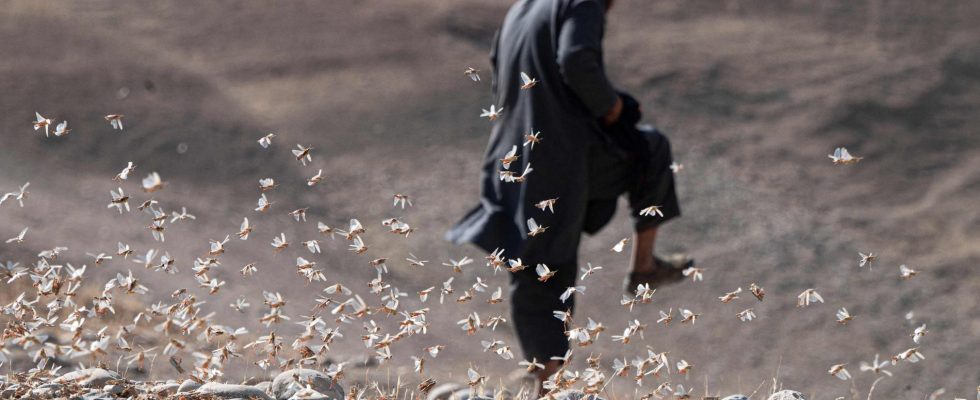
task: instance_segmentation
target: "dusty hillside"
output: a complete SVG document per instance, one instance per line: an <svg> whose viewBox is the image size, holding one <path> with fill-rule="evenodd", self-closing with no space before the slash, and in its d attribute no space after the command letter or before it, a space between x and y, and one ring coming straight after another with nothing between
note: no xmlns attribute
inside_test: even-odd
<svg viewBox="0 0 980 400"><path fill-rule="evenodd" d="M217 276L229 283L214 297L197 288L188 272L170 281L127 261L115 260L92 271L99 280L132 267L152 289L150 299L169 301L170 292L183 286L199 292L224 322L261 332L259 303L244 315L229 315L227 304L243 293L254 297L260 289L280 291L289 299L288 314L303 316L322 287L307 285L292 271L296 255L316 260L329 276L363 293L374 273L369 258L390 257L391 283L409 293L437 284L451 275L441 262L466 255L483 258L475 249L452 247L441 241L442 232L476 200L478 167L490 126L476 116L490 102L489 79L477 85L461 76L466 65L487 70L487 45L509 2L372 0L355 2L209 2L192 6L182 2L14 2L0 11L0 194L31 181L27 207L0 206L0 239L31 226L23 246L0 245L0 258L29 263L36 252L62 244L70 248L66 261L90 263L84 252L110 252L122 240L141 253L150 248L170 251L184 272L208 250L208 241L235 232L244 215L256 223L252 240L230 242ZM620 0L609 17L606 57L615 83L640 97L648 118L670 134L676 159L686 167L678 176L684 217L665 228L660 248L690 251L706 270L704 281L659 290L656 302L630 314L619 306L619 286L628 258L607 249L630 231L622 213L604 232L583 242L581 260L606 266L579 303L578 319L600 318L615 335L634 317L650 323L644 342L623 346L605 337L590 350L609 359L634 355L648 345L696 365L692 376L672 379L712 391L749 392L770 377L818 398L849 396L851 385L825 374L831 364L848 363L862 394L874 378L857 372L858 362L912 348L909 332L923 322L931 331L922 346L926 361L892 368L896 375L878 384L879 398L922 398L942 386L955 396L970 397L980 381L980 324L978 263L980 254L980 46L980 6L966 2L866 1L861 2L655 1ZM517 345L509 327L465 338L454 324L468 313L507 314L481 299L462 306L433 307L431 334L396 345L392 366L412 366L409 357L428 345L449 344L439 363L428 367L439 380L459 379L460 366L477 363L494 377L506 377L516 364L470 350L491 336ZM154 242L146 228L146 216L106 210L113 177L129 160L137 163L136 179L158 170L168 186L154 196L167 211L184 206L198 219L168 226L166 243ZM297 242L316 237L315 220L341 226L354 216L367 224L368 255L353 255L344 240L326 241L321 255L295 249L274 257L268 242L281 231ZM44 138L30 128L34 111L70 123L74 130L67 138ZM705 313L695 326L652 326L659 309L682 307ZM754 281L767 289L764 303L721 304L716 297ZM268 196L277 203L267 216L254 213L259 178L274 177L282 185ZM336 360L365 354L356 323L334 350ZM458 286L469 285L479 276L506 288L506 276L478 266L455 278ZM407 238L382 232L381 219L398 216L418 229ZM825 155L841 145L866 159L846 168L832 165ZM795 307L795 295L810 286L818 289L828 302L802 311ZM298 143L315 147L312 167L302 167L287 151ZM411 193L417 206L404 211L390 207L393 193ZM858 251L882 255L874 271L857 268ZM126 130L112 132L102 115L126 114ZM851 324L839 327L832 317L842 305L857 316ZM755 307L760 319L745 325L733 316L744 307ZM238 277L237 268L258 261L259 273L248 281ZM410 252L432 262L420 272L403 261ZM262 150L254 141L271 130L279 134L270 150ZM295 223L286 212L310 206L307 224ZM897 278L900 263L922 271L908 282ZM311 189L303 182L322 167L326 179ZM132 180L123 184L138 202L148 198ZM617 392L633 392L625 380ZM299 330L286 323L279 332ZM418 307L414 294L404 301Z"/></svg>

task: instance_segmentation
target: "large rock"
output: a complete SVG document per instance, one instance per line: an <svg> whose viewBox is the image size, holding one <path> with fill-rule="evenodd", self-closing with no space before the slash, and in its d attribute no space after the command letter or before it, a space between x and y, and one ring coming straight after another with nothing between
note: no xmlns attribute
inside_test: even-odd
<svg viewBox="0 0 980 400"><path fill-rule="evenodd" d="M272 400L267 394L261 390L252 386L245 385L231 384L212 382L208 382L194 391L194 393L201 394L206 394L220 398L233 399L237 398L248 399L253 399Z"/></svg>
<svg viewBox="0 0 980 400"><path fill-rule="evenodd" d="M483 391L476 390L472 390L469 388L464 388L456 391L450 398L452 400L495 400L495 393L491 390L487 389Z"/></svg>
<svg viewBox="0 0 980 400"><path fill-rule="evenodd" d="M177 393L181 385L175 382L168 382L155 385L150 390L151 393L163 396L168 396Z"/></svg>
<svg viewBox="0 0 980 400"><path fill-rule="evenodd" d="M437 386L430 390L425 400L449 400L453 393L459 390L462 387L458 384L454 383L444 383Z"/></svg>
<svg viewBox="0 0 980 400"><path fill-rule="evenodd" d="M177 393L187 393L192 392L202 386L202 384L190 379L187 379L179 385L178 390L177 388Z"/></svg>
<svg viewBox="0 0 980 400"><path fill-rule="evenodd" d="M560 400L605 400L597 395L593 394L587 394L581 391L577 390L565 390L567 391L562 391L555 395L555 399Z"/></svg>
<svg viewBox="0 0 980 400"><path fill-rule="evenodd" d="M289 400L334 400L334 399L311 388L305 388L298 391L289 398Z"/></svg>
<svg viewBox="0 0 980 400"><path fill-rule="evenodd" d="M312 389L332 399L344 399L344 389L338 384L334 384L330 378L325 374L319 371L310 369L298 368L283 372L274 378L271 385L271 393L274 398L278 400L288 400L295 394L308 386Z"/></svg>
<svg viewBox="0 0 980 400"><path fill-rule="evenodd" d="M63 384L71 382L83 387L90 388L97 388L101 389L108 381L121 379L120 375L114 371L98 368L88 368L67 373L53 380L52 383L59 383Z"/></svg>
<svg viewBox="0 0 980 400"><path fill-rule="evenodd" d="M805 396L801 393L796 391L790 390L782 390L771 395L767 400L806 400Z"/></svg>

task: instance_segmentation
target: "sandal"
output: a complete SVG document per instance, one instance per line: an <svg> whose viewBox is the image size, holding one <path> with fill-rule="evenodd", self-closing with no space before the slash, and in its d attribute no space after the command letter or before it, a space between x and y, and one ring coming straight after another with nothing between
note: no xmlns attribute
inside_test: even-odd
<svg viewBox="0 0 980 400"><path fill-rule="evenodd" d="M624 290L635 297L637 286L643 284L648 284L651 289L667 284L675 283L684 279L683 271L688 268L694 266L694 260L686 255L680 254L673 254L664 258L653 256L658 267L650 272L631 272L624 280Z"/></svg>

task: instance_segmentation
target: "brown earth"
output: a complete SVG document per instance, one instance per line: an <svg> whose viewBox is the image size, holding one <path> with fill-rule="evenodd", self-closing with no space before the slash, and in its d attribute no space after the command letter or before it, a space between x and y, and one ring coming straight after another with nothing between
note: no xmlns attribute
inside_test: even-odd
<svg viewBox="0 0 980 400"><path fill-rule="evenodd" d="M316 260L329 276L363 292L374 271L365 261L386 255L393 261L390 281L409 293L440 283L450 272L438 264L453 256L483 257L474 249L448 246L440 234L476 200L478 168L489 126L476 115L491 102L488 79L475 85L460 74L467 65L487 70L487 43L509 4L505 1L210 1L60 2L17 0L0 9L0 193L29 181L31 196L24 209L6 203L0 210L0 237L32 227L23 246L0 245L0 258L29 262L37 251L59 245L69 246L68 262L90 263L84 252L112 252L119 240L142 252L151 247L170 251L183 271L175 282L134 268L152 290L150 298L166 300L177 287L192 287L191 260L206 253L208 241L236 231L243 215L258 226L248 242L231 241L219 276L230 284L208 301L223 322L261 332L259 289L281 291L290 302L289 315L304 315L319 290L291 272L297 255ZM633 317L650 324L643 342L622 346L604 338L589 350L611 358L634 355L648 345L696 365L692 376L672 380L715 392L750 392L768 378L823 399L851 395L851 386L826 374L829 365L847 362L861 394L874 378L857 372L857 362L909 349L913 326L926 322L931 332L922 345L925 362L892 366L895 376L878 384L878 398L922 398L942 386L955 396L970 397L980 381L980 280L975 269L980 257L980 89L980 4L960 1L621 1L609 16L606 57L613 80L642 100L647 117L671 136L676 159L686 167L678 177L684 217L664 230L659 248L692 252L706 270L704 282L661 289L655 302L629 314L619 306L619 284L629 259L606 249L630 232L622 212L604 232L584 241L581 260L605 266L580 302L577 319L597 318L615 335ZM431 334L396 345L392 373L404 373L421 347L441 343L450 346L429 368L439 381L462 380L461 371L470 364L503 379L516 365L474 350L481 339L497 337L517 346L509 328L465 338L454 325L469 312L507 314L505 306L489 306L480 297L465 306L433 306ZM147 216L106 210L111 179L128 161L136 162L135 180L157 170L168 184L156 197L167 210L185 206L198 220L170 225L165 243L154 242L145 228ZM367 224L368 255L354 256L343 241L329 242L318 257L296 249L274 258L267 242L282 230L294 243L315 237L315 220L340 226L353 216ZM704 314L696 326L652 326L658 309L685 307ZM29 127L35 111L70 124L75 131L67 138L44 138ZM745 296L734 304L721 304L716 297L753 281L765 287L769 296L759 305ZM268 216L253 212L261 177L274 177L283 185L268 195L277 202ZM419 230L407 239L382 232L380 219L401 215ZM341 359L367 353L357 339L361 327L354 325L333 352ZM834 167L825 156L839 145L866 159L853 167ZM802 310L795 308L795 295L808 287L816 287L828 303ZM313 167L301 167L286 151L297 143L315 146ZM226 303L247 292L254 306L245 316L230 315ZM93 271L99 279L139 266L115 260ZM389 207L394 192L412 194L417 207L403 211ZM858 251L882 255L874 271L857 268ZM490 272L480 265L457 277L457 289ZM238 267L257 260L261 273L247 281L237 277ZM402 261L411 252L433 262L420 273ZM102 115L125 113L125 131L111 131ZM850 325L838 326L832 315L842 305L857 317ZM285 212L308 205L310 223L294 223ZM254 141L270 130L280 133L270 150L262 150ZM744 325L733 314L754 306L760 319ZM909 282L898 279L899 263L922 271ZM302 182L323 167L325 183L309 189ZM147 197L132 180L123 185L139 202ZM629 398L632 384L624 379L614 391ZM506 286L506 276L490 277L491 287Z"/></svg>

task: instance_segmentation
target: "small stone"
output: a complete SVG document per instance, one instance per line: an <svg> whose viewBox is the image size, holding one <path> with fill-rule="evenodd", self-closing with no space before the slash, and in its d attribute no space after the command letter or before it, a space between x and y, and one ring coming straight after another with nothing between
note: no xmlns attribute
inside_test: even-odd
<svg viewBox="0 0 980 400"><path fill-rule="evenodd" d="M177 393L187 393L192 392L202 386L202 384L190 379L187 379L179 385L178 390L177 388Z"/></svg>
<svg viewBox="0 0 980 400"><path fill-rule="evenodd" d="M67 373L53 380L54 383L64 383L73 382L85 388L102 388L108 381L121 379L121 377L117 372L99 368L88 368Z"/></svg>
<svg viewBox="0 0 980 400"><path fill-rule="evenodd" d="M271 398L261 390L252 386L245 385L231 384L212 382L208 382L195 390L194 393L203 394L208 394L215 397L229 399L240 398L270 400Z"/></svg>
<svg viewBox="0 0 980 400"><path fill-rule="evenodd" d="M316 370L300 368L295 368L281 373L273 379L271 386L271 393L274 398L278 400L288 400L295 394L309 385L311 389L330 398L341 399L345 398L343 389L339 384L335 384L325 373Z"/></svg>
<svg viewBox="0 0 980 400"><path fill-rule="evenodd" d="M64 385L57 383L47 383L39 386L31 390L28 397L37 398L54 398L63 396L64 389Z"/></svg>
<svg viewBox="0 0 980 400"><path fill-rule="evenodd" d="M108 384L110 385L105 385L102 390L103 392L108 393L113 395L117 395L123 393L125 389L124 388L123 386L114 384Z"/></svg>
<svg viewBox="0 0 980 400"><path fill-rule="evenodd" d="M796 391L790 390L782 390L771 395L767 400L806 400L805 396L801 393Z"/></svg>
<svg viewBox="0 0 980 400"><path fill-rule="evenodd" d="M741 394L737 394L733 395L730 395L726 397L725 397L721 400L748 400L750 399L746 396Z"/></svg>
<svg viewBox="0 0 980 400"><path fill-rule="evenodd" d="M112 400L116 399L116 397L99 390L93 390L86 393L77 398L79 400Z"/></svg>
<svg viewBox="0 0 980 400"><path fill-rule="evenodd" d="M164 383L153 386L150 390L150 393L164 396L168 396L177 393L181 385L175 382L167 382L169 383Z"/></svg>

